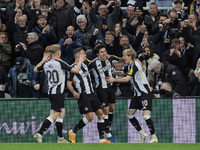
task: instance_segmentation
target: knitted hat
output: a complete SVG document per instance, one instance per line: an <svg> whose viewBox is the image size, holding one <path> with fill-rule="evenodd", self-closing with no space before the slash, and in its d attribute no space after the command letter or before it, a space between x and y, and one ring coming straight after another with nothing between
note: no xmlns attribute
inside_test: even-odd
<svg viewBox="0 0 200 150"><path fill-rule="evenodd" d="M78 15L76 21L77 24L81 22L85 22L87 25L87 20L85 16L83 15Z"/></svg>

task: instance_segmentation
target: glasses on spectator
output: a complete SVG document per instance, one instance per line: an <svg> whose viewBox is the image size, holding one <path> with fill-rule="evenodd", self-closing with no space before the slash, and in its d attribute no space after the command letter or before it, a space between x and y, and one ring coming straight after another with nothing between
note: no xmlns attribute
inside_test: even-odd
<svg viewBox="0 0 200 150"><path fill-rule="evenodd" d="M107 10L107 8L99 8L99 10Z"/></svg>
<svg viewBox="0 0 200 150"><path fill-rule="evenodd" d="M6 36L0 36L0 38L6 39Z"/></svg>

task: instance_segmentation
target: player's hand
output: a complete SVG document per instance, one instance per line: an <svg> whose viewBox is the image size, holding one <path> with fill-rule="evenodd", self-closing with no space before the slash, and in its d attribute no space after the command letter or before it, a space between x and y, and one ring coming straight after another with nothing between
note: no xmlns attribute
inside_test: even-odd
<svg viewBox="0 0 200 150"><path fill-rule="evenodd" d="M110 77L106 77L106 79L107 83L111 83L115 81L114 80L115 78L108 76Z"/></svg>
<svg viewBox="0 0 200 150"><path fill-rule="evenodd" d="M94 37L99 31L99 29L97 28L96 27L93 33Z"/></svg>
<svg viewBox="0 0 200 150"><path fill-rule="evenodd" d="M85 54L81 54L78 59L79 59L80 62L84 62L86 58L86 55Z"/></svg>
<svg viewBox="0 0 200 150"><path fill-rule="evenodd" d="M40 84L36 84L35 86L34 84L34 89L37 90L41 89L40 88Z"/></svg>
<svg viewBox="0 0 200 150"><path fill-rule="evenodd" d="M44 62L48 61L52 58L52 54L49 52L45 52L43 56L43 60Z"/></svg>
<svg viewBox="0 0 200 150"><path fill-rule="evenodd" d="M74 98L79 99L80 97L79 93L75 92L73 94Z"/></svg>

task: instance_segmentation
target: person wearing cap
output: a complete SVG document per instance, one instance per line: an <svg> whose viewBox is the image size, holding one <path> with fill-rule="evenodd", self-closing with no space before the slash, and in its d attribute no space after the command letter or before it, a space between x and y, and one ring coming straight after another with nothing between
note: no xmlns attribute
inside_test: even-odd
<svg viewBox="0 0 200 150"><path fill-rule="evenodd" d="M78 26L78 28L75 32L75 36L80 39L82 43L82 47L86 52L87 53L92 51L92 49L94 46L95 41L98 40L104 41L103 38L103 37L100 31L91 24L89 22L88 23L86 17L84 15L81 15L77 16L76 22Z"/></svg>
<svg viewBox="0 0 200 150"><path fill-rule="evenodd" d="M106 80L108 83L121 82L131 82L131 87L132 91L134 94L132 98L131 97L131 101L128 112L128 118L130 122L135 128L139 133L141 137L141 143L144 143L146 139L148 136L142 129L138 121L135 116L134 116L138 109L142 111L144 120L145 120L151 134L150 142L148 143L158 143L158 139L155 133L155 130L153 122L151 118L150 114L152 107L152 95L150 86L144 73L142 70L141 64L136 60L135 61L136 52L132 49L127 49L123 51L123 57L124 63L128 65L127 70L125 74L125 76L114 78L110 76L108 77L107 75Z"/></svg>
<svg viewBox="0 0 200 150"><path fill-rule="evenodd" d="M34 67L30 62L28 59L21 57L17 57L15 61L15 66L11 67L8 74L9 81L9 85L8 89L10 93L10 95L14 98L31 98L34 94L35 91L34 90L31 84L33 75L33 71Z"/></svg>
<svg viewBox="0 0 200 150"><path fill-rule="evenodd" d="M175 92L182 96L188 96L188 88L186 82L186 80L179 68L171 64L164 62L166 63L161 63L161 62L155 59L154 60L150 62L149 66L149 70L153 72L154 72L154 82L153 89L157 90L158 91L160 90L160 86L161 86L163 82L169 82L172 86Z"/></svg>
<svg viewBox="0 0 200 150"><path fill-rule="evenodd" d="M112 31L116 22L118 21L118 18L120 14L120 10L121 2L120 0L116 0L115 3L115 7L112 13L108 15L108 10L106 5L104 4L100 4L98 7L98 11L99 15L96 15L96 8L97 4L96 0L92 2L92 6L89 13L89 15L92 25L93 23L95 27L99 29L103 36L105 37L106 30L107 31Z"/></svg>
<svg viewBox="0 0 200 150"><path fill-rule="evenodd" d="M178 20L181 21L182 21L188 18L188 14L186 12L184 8L184 2L181 0L174 0L172 4L172 8L174 8L177 12L178 16Z"/></svg>
<svg viewBox="0 0 200 150"><path fill-rule="evenodd" d="M66 29L68 26L72 26L75 27L76 25L76 16L75 18L73 7L64 0L55 0L55 5L53 6L51 11L56 18L56 22L57 26L55 30L56 30L57 36L57 41L59 41L65 34Z"/></svg>
<svg viewBox="0 0 200 150"><path fill-rule="evenodd" d="M51 25L47 24L47 17L43 15L38 15L37 22L37 26L36 26L32 29L32 33L33 32L37 33L38 37L39 37L38 40L44 49L48 46L52 44L55 44L57 42L57 38L56 33L54 29Z"/></svg>
<svg viewBox="0 0 200 150"><path fill-rule="evenodd" d="M61 47L61 59L70 65L75 62L73 61L75 60L73 55L73 51L75 48L82 47L82 44L80 39L75 36L75 34L74 27L72 26L68 26L65 33L67 34L62 38L60 39L59 44Z"/></svg>

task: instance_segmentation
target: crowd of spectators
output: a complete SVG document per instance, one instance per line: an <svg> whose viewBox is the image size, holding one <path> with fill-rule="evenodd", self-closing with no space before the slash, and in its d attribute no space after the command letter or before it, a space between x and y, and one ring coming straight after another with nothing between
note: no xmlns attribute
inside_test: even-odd
<svg viewBox="0 0 200 150"><path fill-rule="evenodd" d="M94 49L99 44L105 44L108 54L122 57L122 53L124 49L134 49L151 86L155 97L200 96L200 6L200 0L168 0L164 1L158 0L79 0L73 0L74 7L64 0L1 0L0 5L0 97L4 97L4 93L9 93L13 98L22 97L46 97L47 88L45 74L41 73L34 73L33 69L36 64L41 61L45 48L52 44L60 43L62 54L61 59L71 65L74 62L73 49L80 47L84 49L89 60L95 58ZM130 84L117 84L117 96L126 96L125 92L127 92L126 88ZM116 70L121 70L125 67L122 61L118 64L113 65ZM169 10L157 9L164 6L170 8ZM149 8L147 11L144 7Z"/></svg>

